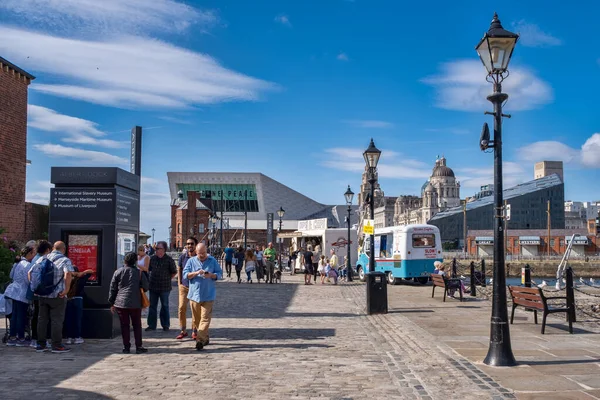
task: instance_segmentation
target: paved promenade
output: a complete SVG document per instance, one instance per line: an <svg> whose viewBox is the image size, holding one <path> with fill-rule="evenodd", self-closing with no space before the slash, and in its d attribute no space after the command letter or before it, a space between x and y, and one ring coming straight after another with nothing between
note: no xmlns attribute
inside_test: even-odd
<svg viewBox="0 0 600 400"><path fill-rule="evenodd" d="M304 286L300 276L284 276L282 285L237 284L233 281L220 281L211 332L211 344L200 352L194 350L192 340L176 341L178 319L171 318L171 331L146 334L143 341L150 351L147 355L122 355L120 340L89 340L66 355L38 354L29 349L0 347L2 399L30 399L34 395L44 399L149 399L197 396L207 399L453 399L479 399L534 398L587 399L600 398L600 339L592 331L597 324L575 324L576 335L568 335L561 320L552 320L546 334L542 336L527 312L520 312L511 330L514 353L521 365L513 368L490 368L481 363L487 351L490 309L488 301L472 300L462 303L451 299L443 304L440 297L431 300L431 287L399 285L389 287L390 313L386 315L364 316L365 287L362 283ZM171 316L176 317L176 290L171 295Z"/></svg>

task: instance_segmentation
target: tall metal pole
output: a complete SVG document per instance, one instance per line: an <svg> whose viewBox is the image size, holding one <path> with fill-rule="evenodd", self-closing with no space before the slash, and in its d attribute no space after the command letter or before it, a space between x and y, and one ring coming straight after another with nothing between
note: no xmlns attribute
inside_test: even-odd
<svg viewBox="0 0 600 400"><path fill-rule="evenodd" d="M347 276L347 281L349 282L353 281L352 275L351 256L351 209L352 211L351 205L348 205L348 210L347 208L348 213L347 226L347 236L348 234L347 242L348 240L347 247L346 266Z"/></svg>
<svg viewBox="0 0 600 400"><path fill-rule="evenodd" d="M547 240L547 256L550 257L551 255L551 244L550 246L551 238L551 225L550 206L550 200L548 200L547 203L547 227L548 231Z"/></svg>
<svg viewBox="0 0 600 400"><path fill-rule="evenodd" d="M375 207L374 203L375 199L374 200L375 186L376 180L374 168L370 168L370 174L369 178L370 188L370 219L374 222L374 207ZM370 236L370 249L369 268L368 272L372 272L375 271L375 264L374 233L374 229L372 234Z"/></svg>
<svg viewBox="0 0 600 400"><path fill-rule="evenodd" d="M504 225L505 245L506 258L508 258L509 248L509 244L508 246L509 241L508 228L508 219L504 218ZM504 210L506 210L508 203L505 199L504 204Z"/></svg>
<svg viewBox="0 0 600 400"><path fill-rule="evenodd" d="M245 216L244 225L244 251L246 251L247 247L247 202L247 189L245 192L244 211L244 218Z"/></svg>
<svg viewBox="0 0 600 400"><path fill-rule="evenodd" d="M463 207L463 246L464 252L463 250L465 260L467 257L467 227L466 198Z"/></svg>
<svg viewBox="0 0 600 400"><path fill-rule="evenodd" d="M279 265L279 270L282 271L282 244L283 238L279 237L278 236L279 246L279 255L278 259ZM282 232L282 219L280 216L279 221L279 234L283 233Z"/></svg>
<svg viewBox="0 0 600 400"><path fill-rule="evenodd" d="M494 221L494 257L492 310L491 321L490 344L487 356L484 360L484 364L496 366L512 366L517 364L512 351L508 319L506 288L503 219L503 195L502 172L502 105L509 95L502 93L501 83L494 83L494 93L487 97L488 101L492 102L494 106Z"/></svg>
<svg viewBox="0 0 600 400"><path fill-rule="evenodd" d="M221 196L220 225L220 240L219 245L222 251L224 247L223 246L223 221L224 201L224 191L222 185L221 187Z"/></svg>

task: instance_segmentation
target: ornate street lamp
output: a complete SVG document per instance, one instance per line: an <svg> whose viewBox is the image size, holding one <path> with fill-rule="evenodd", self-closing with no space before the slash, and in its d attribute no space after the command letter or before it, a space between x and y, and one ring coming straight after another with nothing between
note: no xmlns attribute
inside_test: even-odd
<svg viewBox="0 0 600 400"><path fill-rule="evenodd" d="M155 242L154 239L155 232L155 228L152 228L152 246L153 246Z"/></svg>
<svg viewBox="0 0 600 400"><path fill-rule="evenodd" d="M370 219L374 221L374 200L375 184L377 180L376 171L377 166L381 153L381 151L375 147L373 139L371 138L370 144L363 154L368 170L368 180L370 184ZM368 272L373 272L375 269L374 238L374 233L370 237L370 252Z"/></svg>
<svg viewBox="0 0 600 400"><path fill-rule="evenodd" d="M494 148L494 259L493 282L493 296L491 322L490 343L488 353L484 361L486 365L501 366L513 366L517 364L512 352L508 320L505 268L503 218L504 220L502 173L502 117L511 117L502 113L502 105L508 99L508 95L502 92L501 82L509 75L508 66L519 35L508 31L503 28L500 21L495 13L489 29L476 47L477 52L488 74L486 79L493 84L493 93L486 98L494 105L494 111L485 113L494 116L494 137L491 141L487 122L484 126L480 140L480 147L483 152L489 148Z"/></svg>
<svg viewBox="0 0 600 400"><path fill-rule="evenodd" d="M284 238L280 237L278 238L279 244L279 270L283 272L282 261L282 245L283 239ZM285 210L280 206L280 209L276 211L279 217L279 232L281 235L282 231L282 220L285 214Z"/></svg>
<svg viewBox="0 0 600 400"><path fill-rule="evenodd" d="M344 194L347 206L348 215L347 218L347 254L346 259L347 281L349 282L353 281L352 277L351 254L351 217L352 203L354 195L348 184L347 190Z"/></svg>

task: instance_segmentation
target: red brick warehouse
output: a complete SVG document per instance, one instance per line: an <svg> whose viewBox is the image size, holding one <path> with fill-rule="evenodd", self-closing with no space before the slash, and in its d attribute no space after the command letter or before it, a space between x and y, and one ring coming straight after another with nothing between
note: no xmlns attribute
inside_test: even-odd
<svg viewBox="0 0 600 400"><path fill-rule="evenodd" d="M0 57L0 227L6 230L5 234L9 239L23 241L27 240L26 225L26 205L25 201L27 154L27 120L28 86L35 77L15 65Z"/></svg>

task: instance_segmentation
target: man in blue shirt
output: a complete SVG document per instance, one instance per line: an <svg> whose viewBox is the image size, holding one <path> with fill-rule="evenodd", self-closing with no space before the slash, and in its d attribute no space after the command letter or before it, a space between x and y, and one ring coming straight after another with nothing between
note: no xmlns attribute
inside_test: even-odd
<svg viewBox="0 0 600 400"><path fill-rule="evenodd" d="M227 249L226 247L224 251L225 255L225 261L226 271L227 277L231 277L232 267L232 262L233 256L236 250L232 248L232 244L230 243L229 242Z"/></svg>
<svg viewBox="0 0 600 400"><path fill-rule="evenodd" d="M196 350L202 350L205 345L209 344L209 336L208 332L212 316L213 305L216 295L216 281L222 278L222 270L219 264L215 258L207 254L207 249L205 244L201 243L196 246L196 256L188 260L183 271L183 276L189 283L188 299L190 300L190 305L194 320L198 322L197 331Z"/></svg>

